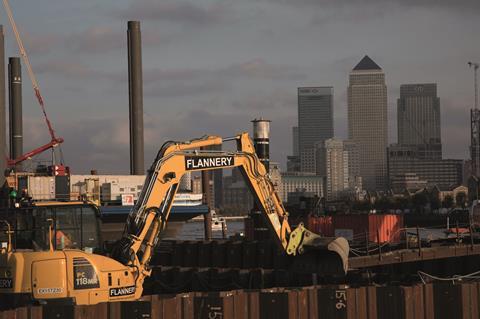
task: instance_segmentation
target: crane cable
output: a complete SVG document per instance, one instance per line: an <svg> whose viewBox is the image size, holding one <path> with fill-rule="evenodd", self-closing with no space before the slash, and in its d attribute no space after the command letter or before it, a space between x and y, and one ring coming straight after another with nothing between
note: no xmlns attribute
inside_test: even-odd
<svg viewBox="0 0 480 319"><path fill-rule="evenodd" d="M52 141L58 141L50 121L47 115L45 107L43 98L40 91L39 86L32 68L21 38L19 33L15 22L13 16L8 0L2 0L10 23L18 45L20 53L25 64L27 69L27 72L32 83L33 89L38 102L40 104ZM57 144L61 149L60 143ZM60 156L63 157L63 155Z"/></svg>

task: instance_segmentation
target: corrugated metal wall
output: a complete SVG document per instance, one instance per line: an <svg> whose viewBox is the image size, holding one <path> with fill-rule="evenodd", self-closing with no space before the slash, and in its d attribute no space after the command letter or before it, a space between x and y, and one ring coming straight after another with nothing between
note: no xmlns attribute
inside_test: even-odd
<svg viewBox="0 0 480 319"><path fill-rule="evenodd" d="M145 296L141 302L100 304L93 306L62 307L52 306L25 308L0 312L0 319L13 318L17 319L66 318L111 318L160 318L179 319L214 318L253 319L270 318L281 319L286 318L299 319L303 318L376 319L426 319L479 318L479 302L480 282L458 284L444 283L408 286L366 287L352 288L345 286L316 286L293 289L278 288L265 290L239 290L227 292L207 293L189 293L166 295Z"/></svg>

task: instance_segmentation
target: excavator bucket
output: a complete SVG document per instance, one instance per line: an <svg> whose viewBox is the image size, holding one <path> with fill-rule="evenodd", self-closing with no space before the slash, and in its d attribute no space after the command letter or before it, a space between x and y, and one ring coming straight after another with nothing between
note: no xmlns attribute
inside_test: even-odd
<svg viewBox="0 0 480 319"><path fill-rule="evenodd" d="M308 230L301 224L293 231L302 236L301 243L298 250L299 252L293 259L292 270L300 272L316 273L321 275L332 276L343 276L347 273L348 269L349 245L347 240L342 237L323 237Z"/></svg>

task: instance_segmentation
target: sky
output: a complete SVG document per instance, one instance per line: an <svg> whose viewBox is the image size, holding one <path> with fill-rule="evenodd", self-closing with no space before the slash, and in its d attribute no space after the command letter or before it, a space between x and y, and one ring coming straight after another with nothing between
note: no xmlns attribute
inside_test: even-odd
<svg viewBox="0 0 480 319"><path fill-rule="evenodd" d="M445 158L468 159L469 133L469 110L473 104L473 72L467 65L467 61L480 61L480 0L335 0L246 0L242 1L224 0L141 0L71 1L50 0L36 1L16 0L10 4L57 135L65 139L62 149L65 161L75 175L97 169L98 173L129 174L127 39L127 20L141 20L143 53L145 148L145 167L149 166L158 148L167 140L185 140L205 135L231 136L239 132L252 130L251 119L262 117L271 120L271 159L285 167L286 157L292 153L291 127L297 124L297 86L334 86L334 119L335 137L347 138L347 98L348 74L364 55L369 55L385 72L388 91L389 143L397 140L396 107L400 84L409 83L437 83L441 105L443 150ZM24 147L26 151L50 141L47 129L26 73L23 68ZM18 56L18 49L3 9L0 18L6 33L7 56ZM48 159L50 155L46 154L40 158Z"/></svg>

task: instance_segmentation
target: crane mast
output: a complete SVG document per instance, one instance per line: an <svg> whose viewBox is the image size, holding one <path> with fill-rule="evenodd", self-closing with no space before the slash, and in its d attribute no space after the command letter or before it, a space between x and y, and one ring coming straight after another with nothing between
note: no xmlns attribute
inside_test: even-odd
<svg viewBox="0 0 480 319"><path fill-rule="evenodd" d="M474 74L474 106L471 110L471 143L470 147L472 168L472 175L478 177L480 174L480 111L478 108L478 90L477 73L480 66L480 63L472 62L468 62L468 67L473 68Z"/></svg>
<svg viewBox="0 0 480 319"><path fill-rule="evenodd" d="M475 91L474 98L474 109L478 109L478 80L477 76L478 70L480 67L480 63L474 62L468 62L469 67L473 67L474 71L474 93Z"/></svg>

